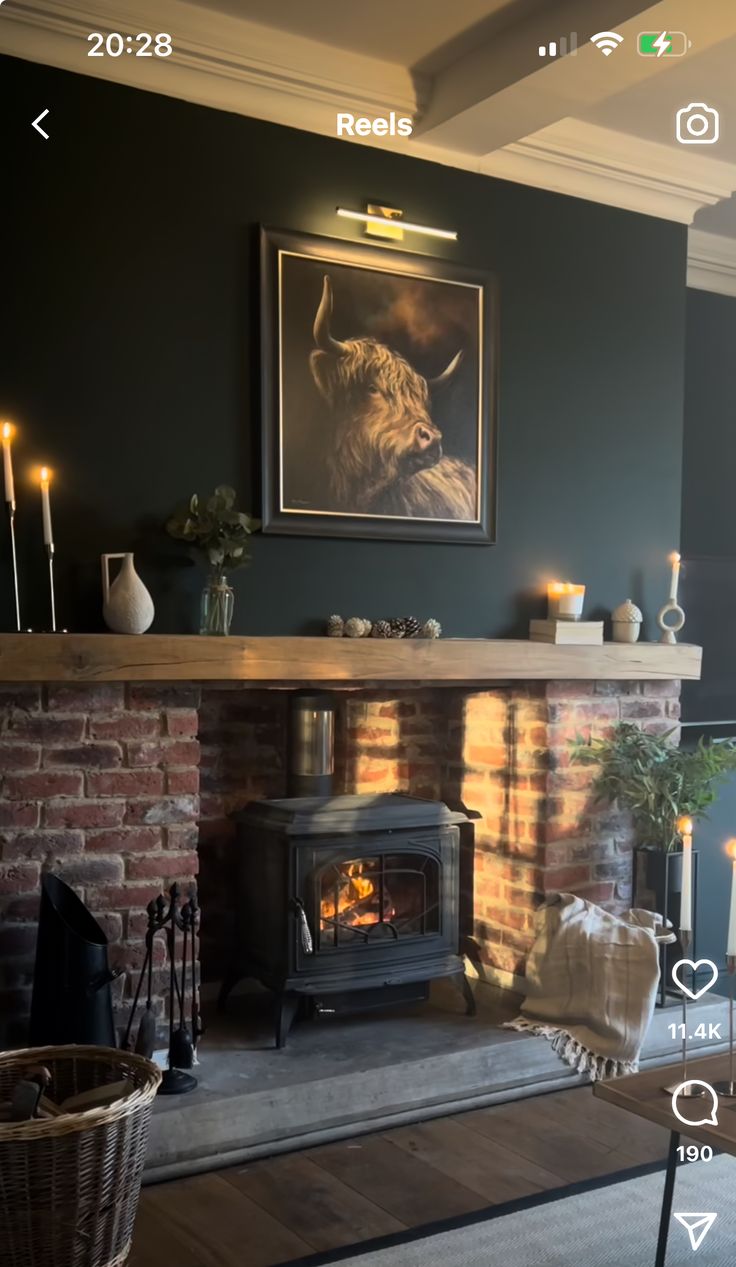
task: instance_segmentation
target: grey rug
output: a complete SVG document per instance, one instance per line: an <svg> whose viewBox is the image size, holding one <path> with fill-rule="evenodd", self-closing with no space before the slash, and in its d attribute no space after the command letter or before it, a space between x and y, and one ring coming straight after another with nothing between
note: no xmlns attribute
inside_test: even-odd
<svg viewBox="0 0 736 1267"><path fill-rule="evenodd" d="M495 1217L489 1217L435 1234L341 1257L341 1262L352 1267L654 1267L664 1176L663 1171L566 1196ZM721 1156L709 1161L678 1166L666 1267L732 1267L736 1260L736 1158ZM716 1212L718 1217L694 1256L687 1231L673 1217L676 1212Z"/></svg>

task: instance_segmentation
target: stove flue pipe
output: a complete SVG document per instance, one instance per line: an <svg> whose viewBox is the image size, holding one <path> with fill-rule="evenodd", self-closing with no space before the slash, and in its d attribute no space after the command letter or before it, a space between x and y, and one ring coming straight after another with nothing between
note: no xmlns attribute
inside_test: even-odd
<svg viewBox="0 0 736 1267"><path fill-rule="evenodd" d="M287 784L287 794L292 797L329 796L333 793L334 757L335 704L331 694L309 691L299 691L292 695L290 703L289 728L289 758Z"/></svg>

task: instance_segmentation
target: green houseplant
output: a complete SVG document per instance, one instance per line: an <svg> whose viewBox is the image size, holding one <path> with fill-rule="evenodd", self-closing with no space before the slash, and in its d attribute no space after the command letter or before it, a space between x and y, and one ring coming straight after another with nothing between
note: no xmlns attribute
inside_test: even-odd
<svg viewBox="0 0 736 1267"><path fill-rule="evenodd" d="M671 744L670 733L655 735L646 733L632 722L621 722L608 737L574 742L573 759L578 763L598 766L598 773L593 784L593 792L599 799L614 802L631 813L638 844L669 852L676 850L679 842L677 819L683 814L696 820L703 817L715 798L718 785L736 766L736 742L707 743L701 738L693 748L684 749Z"/></svg>
<svg viewBox="0 0 736 1267"><path fill-rule="evenodd" d="M248 565L251 559L249 538L261 523L249 514L236 508L236 492L228 486L220 485L208 498L200 498L196 493L168 519L166 528L169 535L188 544L205 559L209 569L209 577L202 594L200 620L200 634L227 635L230 629L234 607L234 592L228 581L228 573Z"/></svg>
<svg viewBox="0 0 736 1267"><path fill-rule="evenodd" d="M598 798L630 812L635 832L633 906L658 911L664 919L679 927L682 884L682 854L676 820L681 816L702 820L715 797L718 785L736 765L736 744L731 742L712 744L700 739L695 746L684 750L671 742L671 733L656 735L646 733L632 722L622 722L605 738L574 742L573 761L599 767L592 789ZM665 1005L671 965L683 952L679 943L661 948L659 1006ZM697 851L693 849L693 866L697 866Z"/></svg>

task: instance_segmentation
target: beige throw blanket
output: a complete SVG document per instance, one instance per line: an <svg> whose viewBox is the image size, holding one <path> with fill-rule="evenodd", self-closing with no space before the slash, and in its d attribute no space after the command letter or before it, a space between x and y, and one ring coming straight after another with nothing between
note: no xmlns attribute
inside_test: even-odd
<svg viewBox="0 0 736 1267"><path fill-rule="evenodd" d="M553 1049L571 1066L594 1080L636 1072L641 1048L653 1011L659 977L659 945L675 941L675 936L655 913L634 909L624 917L616 916L581 898L563 892L549 897L535 915L535 941L528 959L526 973L528 991L520 1016L505 1027L530 1031L551 1040Z"/></svg>

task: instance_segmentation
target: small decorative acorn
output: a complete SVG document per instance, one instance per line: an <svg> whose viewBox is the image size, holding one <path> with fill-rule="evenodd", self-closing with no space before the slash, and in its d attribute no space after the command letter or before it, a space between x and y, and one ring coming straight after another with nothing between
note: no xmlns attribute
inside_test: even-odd
<svg viewBox="0 0 736 1267"><path fill-rule="evenodd" d="M641 610L630 599L629 598L612 611L612 634L614 642L627 642L632 643L637 641L639 637L643 618Z"/></svg>
<svg viewBox="0 0 736 1267"><path fill-rule="evenodd" d="M422 627L420 636L424 638L435 639L440 638L442 631L440 622L433 618L429 618Z"/></svg>
<svg viewBox="0 0 736 1267"><path fill-rule="evenodd" d="M387 638L391 637L391 625L389 621L384 619L373 622L371 631L371 636L375 638Z"/></svg>
<svg viewBox="0 0 736 1267"><path fill-rule="evenodd" d="M390 635L393 638L403 638L406 634L406 626L404 618L392 618L389 623L391 632Z"/></svg>
<svg viewBox="0 0 736 1267"><path fill-rule="evenodd" d="M344 622L342 617L336 613L328 617L326 631L327 636L332 637L342 637L344 633Z"/></svg>
<svg viewBox="0 0 736 1267"><path fill-rule="evenodd" d="M415 617L412 616L408 616L403 618L405 629L405 637L410 638L417 637L420 633L422 626L421 622Z"/></svg>

